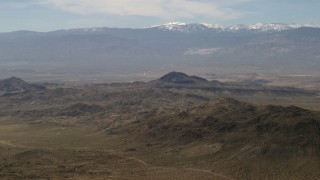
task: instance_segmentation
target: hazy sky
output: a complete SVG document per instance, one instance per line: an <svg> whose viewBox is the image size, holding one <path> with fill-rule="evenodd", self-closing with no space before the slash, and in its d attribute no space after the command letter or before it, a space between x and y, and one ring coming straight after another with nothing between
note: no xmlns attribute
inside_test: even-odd
<svg viewBox="0 0 320 180"><path fill-rule="evenodd" d="M251 24L259 22L264 23L287 23L320 24L320 0L0 0L0 32L4 32L18 30L24 30L47 31L59 29L86 27L123 27L140 28L175 21L191 23L190 22L208 23L226 25L237 24Z"/></svg>

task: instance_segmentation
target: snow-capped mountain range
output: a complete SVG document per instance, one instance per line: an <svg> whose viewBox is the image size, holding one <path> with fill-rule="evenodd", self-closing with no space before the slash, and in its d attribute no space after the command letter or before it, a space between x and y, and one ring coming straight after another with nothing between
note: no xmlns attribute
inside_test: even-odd
<svg viewBox="0 0 320 180"><path fill-rule="evenodd" d="M250 25L239 24L237 25L225 26L217 24L197 23L170 22L170 23L159 25L152 26L140 29L141 30L158 30L172 32L188 33L201 32L209 31L220 32L247 32L245 31L254 32L277 32L287 30L295 29L303 27L320 28L320 25L308 24L292 24L272 23L268 24L258 23ZM53 31L50 33L73 33L88 34L86 33L93 34L102 34L108 32L112 29L124 29L131 30L128 28L119 28L97 27L91 28L82 28L68 29Z"/></svg>
<svg viewBox="0 0 320 180"><path fill-rule="evenodd" d="M148 27L145 29L158 29L167 31L182 32L188 33L189 32L194 32L208 30L224 31L228 32L249 31L269 32L273 32L287 30L299 28L304 27L320 28L320 25L306 24L290 24L274 23L266 24L260 23L249 25L240 24L236 25L228 26L224 26L217 24L196 23L192 23L188 24L189 23L174 22L170 22L170 23Z"/></svg>
<svg viewBox="0 0 320 180"><path fill-rule="evenodd" d="M210 73L216 70L223 72L228 66L232 74L241 71L256 73L264 73L293 74L319 74L320 64L320 27L313 25L281 24L270 24L238 25L226 27L218 25L205 24L169 23L168 24L139 29L102 27L94 28L82 28L61 30L46 32L20 31L0 33L0 73L9 75L19 73L27 75L34 74L36 78L40 74L51 74L55 77L61 73L83 73L100 72L96 75L128 72L149 71L163 68L186 69L197 67L201 70L210 69ZM298 28L300 27L319 27L317 28Z"/></svg>

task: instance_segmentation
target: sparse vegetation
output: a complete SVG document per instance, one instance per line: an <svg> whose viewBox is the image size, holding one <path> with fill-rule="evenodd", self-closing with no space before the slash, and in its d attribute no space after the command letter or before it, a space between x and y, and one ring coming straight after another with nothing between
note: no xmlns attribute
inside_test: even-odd
<svg viewBox="0 0 320 180"><path fill-rule="evenodd" d="M158 80L145 83L94 84L78 86L71 86L52 84L46 88L23 90L20 83L15 85L19 92L7 92L0 97L0 177L4 179L44 179L48 178L59 179L258 179L320 179L319 167L320 143L320 114L318 110L320 104L318 91L284 87L259 86L246 84L211 81L181 73L171 73Z"/></svg>

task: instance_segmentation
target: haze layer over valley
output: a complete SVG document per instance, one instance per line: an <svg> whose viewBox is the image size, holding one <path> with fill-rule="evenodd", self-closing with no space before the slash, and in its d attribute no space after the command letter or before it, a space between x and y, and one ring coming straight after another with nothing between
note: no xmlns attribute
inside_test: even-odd
<svg viewBox="0 0 320 180"><path fill-rule="evenodd" d="M218 79L224 81L245 81L259 79L263 79L271 85L291 85L309 88L319 88L320 34L320 28L315 25L283 24L269 24L237 25L225 27L219 25L175 23L161 25L140 29L114 28L91 28L60 30L49 32L20 31L7 33L0 33L0 47L1 77L19 76L32 81L79 82L121 82L151 80L171 71L181 71L191 73L211 79Z"/></svg>

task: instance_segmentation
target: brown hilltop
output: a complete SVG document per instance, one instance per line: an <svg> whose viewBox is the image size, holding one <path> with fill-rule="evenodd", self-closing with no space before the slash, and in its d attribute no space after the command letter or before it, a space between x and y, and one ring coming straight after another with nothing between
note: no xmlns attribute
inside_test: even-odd
<svg viewBox="0 0 320 180"><path fill-rule="evenodd" d="M218 98L217 100L180 112L169 115L160 116L150 115L148 119L142 118L138 119L138 123L134 121L130 126L122 127L125 131L137 129L138 139L145 138L152 142L156 141L165 142L172 145L193 143L195 141L205 144L211 142L216 142L223 143L226 147L225 151L229 151L245 142L244 146L250 144L258 148L254 151L259 155L263 155L270 151L270 153L275 152L290 155L296 155L312 151L314 153L320 155L320 147L317 145L320 144L320 117L317 113L293 106L286 107L280 106L256 106L229 98ZM270 146L275 146L275 149L264 149Z"/></svg>

